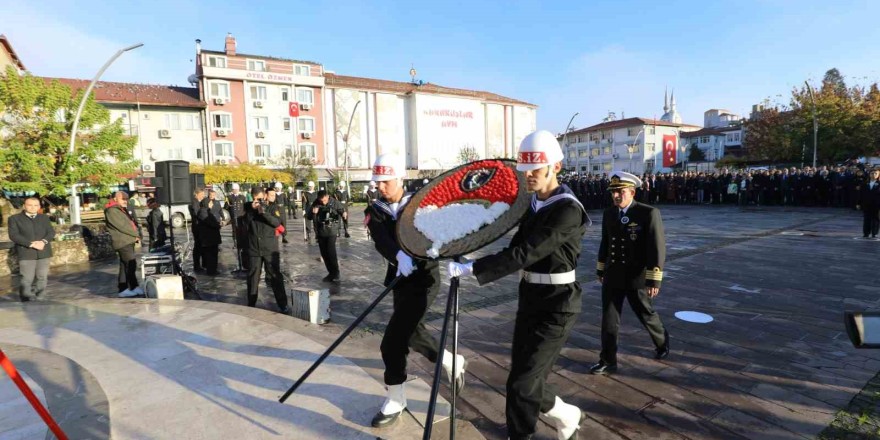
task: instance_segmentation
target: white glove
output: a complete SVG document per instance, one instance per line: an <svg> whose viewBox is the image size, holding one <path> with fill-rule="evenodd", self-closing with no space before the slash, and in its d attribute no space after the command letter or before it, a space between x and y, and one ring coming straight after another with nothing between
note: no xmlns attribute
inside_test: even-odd
<svg viewBox="0 0 880 440"><path fill-rule="evenodd" d="M412 273L414 269L413 262L412 258L401 250L396 254L397 266L398 270L397 271L397 276L403 275L404 277L408 276Z"/></svg>
<svg viewBox="0 0 880 440"><path fill-rule="evenodd" d="M463 263L449 262L448 267L448 272L450 277L460 277L474 274L473 273L473 262Z"/></svg>

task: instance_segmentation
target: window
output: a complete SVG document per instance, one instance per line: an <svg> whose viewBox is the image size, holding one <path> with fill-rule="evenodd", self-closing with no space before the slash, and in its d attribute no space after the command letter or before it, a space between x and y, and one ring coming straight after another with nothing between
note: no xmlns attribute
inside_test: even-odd
<svg viewBox="0 0 880 440"><path fill-rule="evenodd" d="M581 171L586 171L587 167L585 166L581 166Z"/></svg>
<svg viewBox="0 0 880 440"><path fill-rule="evenodd" d="M232 125L231 114L225 113L214 113L213 116L213 129L223 129L232 130Z"/></svg>
<svg viewBox="0 0 880 440"><path fill-rule="evenodd" d="M603 150L603 154L611 154L612 152L612 147L604 147Z"/></svg>
<svg viewBox="0 0 880 440"><path fill-rule="evenodd" d="M164 128L172 130L180 130L181 128L180 119L179 114L164 114Z"/></svg>
<svg viewBox="0 0 880 440"><path fill-rule="evenodd" d="M282 122L283 130L286 131L290 131L291 129L291 119L288 117L284 117L283 119L282 117Z"/></svg>
<svg viewBox="0 0 880 440"><path fill-rule="evenodd" d="M266 71L266 69L265 62L260 60L248 60L247 63L247 70L256 71Z"/></svg>
<svg viewBox="0 0 880 440"><path fill-rule="evenodd" d="M184 123L184 128L187 130L197 130L201 129L201 123L199 114L190 114L188 115L183 115Z"/></svg>
<svg viewBox="0 0 880 440"><path fill-rule="evenodd" d="M179 160L183 159L182 149L180 148L173 148L168 150L168 158L174 160Z"/></svg>
<svg viewBox="0 0 880 440"><path fill-rule="evenodd" d="M602 131L604 132L601 132L601 139L604 139L602 140L606 139L606 132Z"/></svg>
<svg viewBox="0 0 880 440"><path fill-rule="evenodd" d="M655 127L653 126L648 126L645 131L647 135L654 135L655 133Z"/></svg>
<svg viewBox="0 0 880 440"><path fill-rule="evenodd" d="M268 117L252 117L251 120L253 129L262 131L263 130L268 130Z"/></svg>
<svg viewBox="0 0 880 440"><path fill-rule="evenodd" d="M196 158L199 159L203 159L203 152L201 148L200 148L196 150Z"/></svg>
<svg viewBox="0 0 880 440"><path fill-rule="evenodd" d="M640 152L640 145L636 144L632 145L630 145L632 148L632 154L636 154ZM629 149L627 149L627 154L629 154Z"/></svg>
<svg viewBox="0 0 880 440"><path fill-rule="evenodd" d="M228 83L222 82L211 82L209 86L210 88L210 98L223 98L228 100L230 96L229 91L229 87Z"/></svg>
<svg viewBox="0 0 880 440"><path fill-rule="evenodd" d="M315 122L313 118L300 117L298 121L298 128L301 133L309 132L307 133L313 133L315 128Z"/></svg>
<svg viewBox="0 0 880 440"><path fill-rule="evenodd" d="M214 145L215 152L215 156L222 157L233 157L233 144L230 142L215 142Z"/></svg>
<svg viewBox="0 0 880 440"><path fill-rule="evenodd" d="M314 103L314 94L312 89L308 88L297 88L296 90L297 98L297 102L301 104L308 104L310 105Z"/></svg>
<svg viewBox="0 0 880 440"><path fill-rule="evenodd" d="M227 68L227 61L225 57L217 56L208 56L208 67Z"/></svg>
<svg viewBox="0 0 880 440"><path fill-rule="evenodd" d="M600 154L600 149L598 148L594 148L592 149L591 150L591 156L599 156Z"/></svg>
<svg viewBox="0 0 880 440"><path fill-rule="evenodd" d="M631 127L627 129L627 135L631 137L632 136L637 136L640 131L642 131L642 129L638 127Z"/></svg>
<svg viewBox="0 0 880 440"><path fill-rule="evenodd" d="M315 144L307 144L299 144L297 147L301 158L305 158L316 159L317 157L316 152L316 148Z"/></svg>
<svg viewBox="0 0 880 440"><path fill-rule="evenodd" d="M306 65L295 65L294 68L294 72L296 75L309 76L310 76L310 66Z"/></svg>
<svg viewBox="0 0 880 440"><path fill-rule="evenodd" d="M608 172L612 171L612 167L611 163L604 163L603 166L604 171Z"/></svg>
<svg viewBox="0 0 880 440"><path fill-rule="evenodd" d="M699 142L701 144L705 144L709 143L709 136L701 136Z"/></svg>
<svg viewBox="0 0 880 440"><path fill-rule="evenodd" d="M591 132L589 135L590 142L591 141L595 141L599 139L599 134L596 132Z"/></svg>
<svg viewBox="0 0 880 440"><path fill-rule="evenodd" d="M251 99L256 100L267 100L267 90L265 86L250 86L250 93Z"/></svg>
<svg viewBox="0 0 880 440"><path fill-rule="evenodd" d="M291 158L293 157L293 146L289 144L283 145L284 157Z"/></svg>
<svg viewBox="0 0 880 440"><path fill-rule="evenodd" d="M290 92L288 87L283 87L280 89L281 93L281 100L284 101L290 101Z"/></svg>
<svg viewBox="0 0 880 440"><path fill-rule="evenodd" d="M653 153L655 148L655 143L645 143L645 150L649 153Z"/></svg>
<svg viewBox="0 0 880 440"><path fill-rule="evenodd" d="M254 157L264 158L271 157L271 148L269 144L254 144Z"/></svg>
<svg viewBox="0 0 880 440"><path fill-rule="evenodd" d="M587 157L588 155L588 151L586 150L583 150L579 151L579 156L582 157Z"/></svg>

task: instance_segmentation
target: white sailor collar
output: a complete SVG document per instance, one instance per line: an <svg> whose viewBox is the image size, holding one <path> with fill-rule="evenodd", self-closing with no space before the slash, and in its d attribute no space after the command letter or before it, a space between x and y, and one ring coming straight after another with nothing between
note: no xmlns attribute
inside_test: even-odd
<svg viewBox="0 0 880 440"><path fill-rule="evenodd" d="M376 199L373 203L374 207L382 211L391 216L395 220L397 220L399 214L404 208L408 203L412 195L411 193L405 193L401 199L397 204L396 209L392 209L391 204L387 203L384 199Z"/></svg>

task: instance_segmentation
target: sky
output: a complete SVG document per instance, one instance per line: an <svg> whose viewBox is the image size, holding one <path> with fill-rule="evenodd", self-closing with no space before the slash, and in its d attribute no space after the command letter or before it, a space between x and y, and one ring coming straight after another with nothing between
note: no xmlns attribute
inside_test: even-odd
<svg viewBox="0 0 880 440"><path fill-rule="evenodd" d="M721 2L699 1L478 1L282 1L96 1L0 0L0 32L7 36L27 68L37 76L91 78L109 57L122 47L141 42L144 46L121 56L101 78L110 81L187 85L187 77L194 72L195 38L200 38L205 49L222 50L227 31L236 36L238 52L320 62L326 70L347 75L406 81L413 65L421 80L445 86L488 91L536 104L538 128L561 132L575 112L574 128L597 124L610 111L630 117L661 117L664 89L673 91L684 122L702 126L704 110L721 107L746 116L752 105L764 101L787 103L791 89L808 80L818 83L826 70L836 66L851 85L880 82L880 28L875 21L880 14L880 1L748 0Z"/></svg>

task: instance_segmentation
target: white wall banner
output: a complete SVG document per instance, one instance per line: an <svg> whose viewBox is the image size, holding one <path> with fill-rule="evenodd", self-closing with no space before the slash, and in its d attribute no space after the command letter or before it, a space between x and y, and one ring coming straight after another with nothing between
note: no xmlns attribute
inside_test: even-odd
<svg viewBox="0 0 880 440"><path fill-rule="evenodd" d="M486 158L485 117L483 103L475 100L416 94L414 110L415 114L418 150L417 155L419 169L447 169L459 165L462 152L473 151L480 158Z"/></svg>

